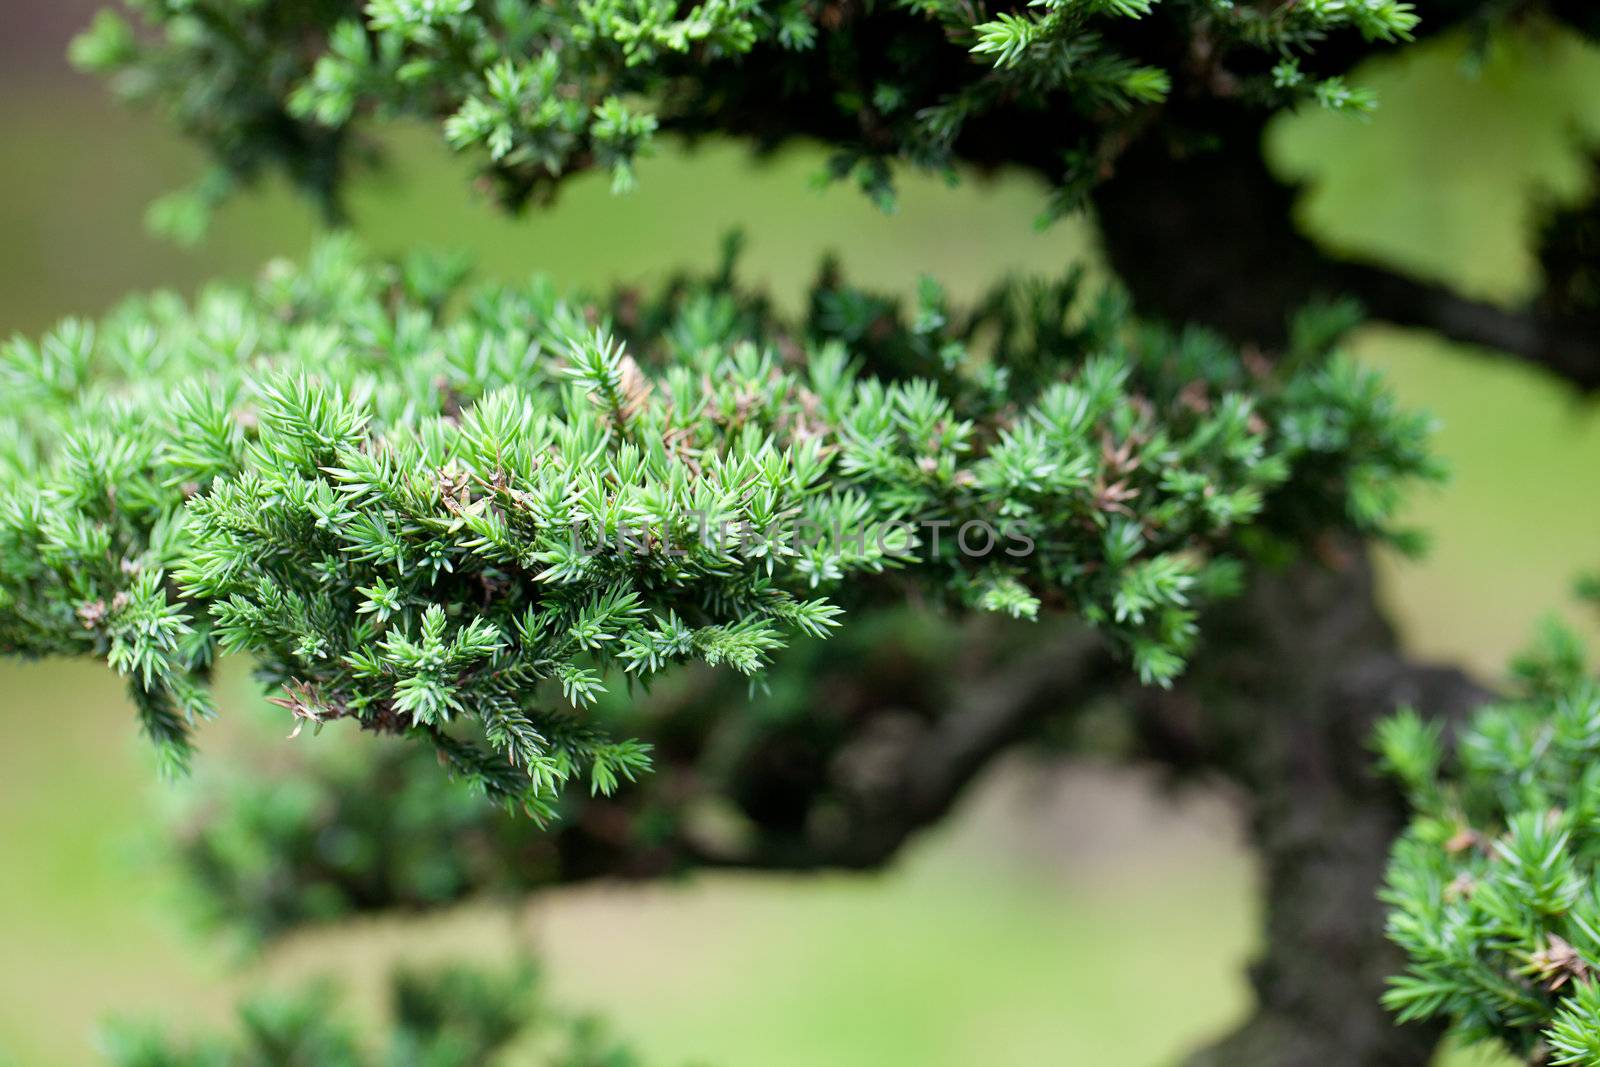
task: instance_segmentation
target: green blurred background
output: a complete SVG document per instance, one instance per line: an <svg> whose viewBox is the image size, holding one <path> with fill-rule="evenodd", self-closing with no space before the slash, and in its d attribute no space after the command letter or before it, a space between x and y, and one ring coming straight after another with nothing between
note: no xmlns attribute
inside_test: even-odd
<svg viewBox="0 0 1600 1067"><path fill-rule="evenodd" d="M607 1013L659 1065L942 1067L1165 1062L1236 1021L1249 1005L1246 977L1258 906L1237 810L1225 792L1192 787L1175 796L1141 770L1006 763L983 782L956 817L879 875L812 879L716 876L668 887L588 889L552 895L515 911L481 906L423 921L378 922L301 937L260 960L242 961L186 928L170 878L149 856L171 790L156 783L115 678L89 664L5 664L0 680L0 1059L41 1067L94 1063L93 1027L109 1014L156 1015L184 1028L221 1022L240 988L315 972L340 974L369 1012L386 960L501 956L533 944L565 1004ZM662 155L642 166L640 193L616 200L594 179L575 180L554 208L511 222L465 191L464 172L426 129L392 133L389 169L354 192L355 228L376 248L468 247L488 277L543 272L583 286L657 278L674 266L710 264L721 234L737 224L749 235L744 273L792 300L825 252L837 252L852 278L904 291L926 270L967 296L1001 273L1096 262L1093 227L1073 223L1035 232L1043 189L1022 175L958 186L908 180L898 215L884 216L848 189L814 190L821 152L801 147L759 164L731 145ZM1469 62L1459 42L1438 42L1361 74L1386 100L1370 124L1310 115L1283 120L1268 139L1274 163L1309 183L1303 218L1331 246L1448 280L1486 298L1514 299L1536 283L1524 230L1534 204L1579 190L1583 147L1600 142L1600 53L1550 35L1528 34ZM1600 423L1593 409L1537 373L1415 333L1371 327L1356 342L1360 356L1387 371L1406 401L1436 413L1453 482L1416 500L1411 514L1435 536L1425 561L1383 560L1385 596L1417 653L1462 662L1491 680L1542 613L1569 614L1572 573L1600 562L1600 507L1585 479L1600 459ZM149 200L189 179L198 160L156 117L127 115L58 58L94 3L10 0L0 45L0 334L40 331L65 314L97 315L127 291L167 287L189 292L212 276L243 277L270 256L303 254L317 229L313 213L275 186L225 209L204 246L185 251L147 236L140 219ZM241 713L202 737L209 760L288 743L266 717L238 671L225 703Z"/></svg>

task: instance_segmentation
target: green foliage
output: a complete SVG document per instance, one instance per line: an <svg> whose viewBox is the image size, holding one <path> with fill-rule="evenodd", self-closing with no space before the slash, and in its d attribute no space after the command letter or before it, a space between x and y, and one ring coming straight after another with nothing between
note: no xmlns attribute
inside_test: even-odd
<svg viewBox="0 0 1600 1067"><path fill-rule="evenodd" d="M1417 815L1394 847L1383 896L1389 907L1389 934L1410 958L1408 973L1394 980L1385 1002L1402 1018L1446 1019L1463 1042L1496 1041L1533 1062L1590 1067L1600 1063L1600 995L1594 982L1600 961L1600 898L1596 877L1600 854L1600 686L1588 672L1573 634L1552 625L1539 647L1517 664L1523 696L1476 712L1447 759L1439 730L1408 711L1385 723L1378 740L1386 767L1404 787Z"/></svg>
<svg viewBox="0 0 1600 1067"><path fill-rule="evenodd" d="M213 713L204 678L218 652L246 652L300 726L342 719L421 740L483 793L543 816L562 784L578 776L603 793L648 765L642 747L595 731L583 714L612 673L641 684L671 665L695 660L756 676L792 634L827 635L845 604L902 597L907 581L954 604L1029 617L1045 605L1074 611L1123 646L1145 681L1164 683L1178 673L1195 639L1196 604L1233 583L1230 555L1275 539L1300 544L1331 528L1386 536L1397 482L1430 473L1426 420L1397 411L1372 374L1307 349L1276 370L1249 367L1213 336L1137 327L1117 300L1084 304L1072 284L1006 286L971 316L954 312L929 285L909 326L881 299L824 282L805 326L785 324L726 279L673 285L660 300L619 299L613 311L558 295L545 281L458 291L459 264L417 258L391 266L333 240L300 269L276 263L255 288L211 288L190 308L168 293L132 301L97 326L69 321L37 343L16 338L0 354L0 651L98 655L127 677L147 732L175 767L188 756L187 725Z"/></svg>
<svg viewBox="0 0 1600 1067"><path fill-rule="evenodd" d="M883 5L717 0L691 5L669 0L428 0L290 0L134 0L148 32L136 32L121 16L105 11L72 47L80 67L110 73L123 96L161 105L214 155L216 167L192 188L156 205L151 221L182 238L197 237L208 209L241 183L277 167L332 207L362 124L398 115L436 121L453 149L471 153L510 204L548 193L570 172L603 167L619 192L634 187L636 160L650 152L659 131L728 132L769 144L788 135L820 136L837 147L831 176L854 179L884 204L892 202L891 163L945 172L957 161L1024 162L1048 172L1060 185L1057 210L1069 209L1129 141L1148 132L1172 93L1253 107L1283 107L1310 100L1338 110L1368 110L1372 95L1297 65L1325 40L1382 44L1408 39L1419 19L1411 4L1391 0L1258 5L1198 0L1045 0L997 12L956 0L897 0ZM1205 134L1184 120L1176 124L1184 140Z"/></svg>
<svg viewBox="0 0 1600 1067"><path fill-rule="evenodd" d="M183 1042L147 1025L119 1025L108 1029L103 1042L107 1061L115 1067L416 1067L497 1067L638 1067L639 1059L610 1039L595 1021L568 1016L547 1006L532 969L526 965L502 974L459 967L427 971L400 970L390 981L391 1016L382 1041L352 1028L327 985L317 984L291 995L257 994L239 1006L237 1034Z"/></svg>

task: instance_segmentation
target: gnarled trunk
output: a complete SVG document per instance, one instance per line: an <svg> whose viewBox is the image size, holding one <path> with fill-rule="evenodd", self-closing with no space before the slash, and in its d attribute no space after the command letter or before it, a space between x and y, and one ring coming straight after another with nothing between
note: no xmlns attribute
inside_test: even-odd
<svg viewBox="0 0 1600 1067"><path fill-rule="evenodd" d="M1244 601L1227 607L1209 625L1207 654L1182 688L1139 700L1139 721L1151 755L1177 768L1218 772L1245 788L1250 800L1252 835L1264 878L1266 925L1264 949L1252 970L1258 1010L1240 1029L1188 1060L1192 1067L1416 1067L1430 1062L1439 1034L1431 1026L1398 1026L1378 1002L1387 976L1401 972L1403 960L1383 936L1383 911L1376 895L1390 845L1403 826L1405 815L1399 796L1375 772L1371 740L1376 721L1402 705L1457 722L1489 695L1457 670L1413 664L1400 653L1395 633L1376 606L1369 561L1359 554L1337 570L1308 563L1257 581Z"/></svg>

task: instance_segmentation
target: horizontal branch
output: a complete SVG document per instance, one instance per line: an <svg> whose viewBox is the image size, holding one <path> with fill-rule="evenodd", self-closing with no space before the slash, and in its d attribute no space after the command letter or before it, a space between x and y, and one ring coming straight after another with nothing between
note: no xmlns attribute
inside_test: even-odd
<svg viewBox="0 0 1600 1067"><path fill-rule="evenodd" d="M1324 249L1295 226L1295 203L1302 190L1274 176L1260 155L1264 118L1241 115L1214 151L1175 158L1165 146L1140 144L1119 161L1115 176L1095 191L1094 202L1105 249L1112 266L1140 313L1172 322L1206 324L1236 341L1278 348L1288 340L1287 316L1310 302L1343 296L1355 296L1373 317L1403 326L1427 329L1449 339L1507 354L1542 368L1586 392L1600 387L1600 318L1547 311L1536 304L1514 309L1466 297L1445 285L1418 279L1396 269L1344 260Z"/></svg>
<svg viewBox="0 0 1600 1067"><path fill-rule="evenodd" d="M1259 1007L1247 1024L1188 1061L1188 1067L1317 1067L1324 1064L1418 1067L1430 1062L1439 1031L1427 1026L1397 1026L1379 1000L1386 978L1401 971L1400 955L1384 938L1384 913L1376 895L1390 847L1407 818L1400 797L1377 775L1371 743L1378 722L1399 707L1411 706L1446 724L1457 724L1492 695L1456 668L1420 664L1407 658L1376 603L1372 571L1364 554L1354 550L1340 568L1301 566L1254 583L1246 602L1221 609L1228 620L1213 624L1212 654L1201 658L1186 685L1171 694L1150 694L1137 705L1141 731L1152 753L1166 763L1224 775L1244 787L1264 884L1267 938L1251 973Z"/></svg>
<svg viewBox="0 0 1600 1067"><path fill-rule="evenodd" d="M1327 289L1354 295L1371 315L1395 325L1422 328L1453 341L1489 349L1532 363L1587 393L1600 387L1600 319L1543 313L1534 306L1514 308L1468 298L1446 286L1421 280L1378 266L1340 262L1331 258L1324 260Z"/></svg>
<svg viewBox="0 0 1600 1067"><path fill-rule="evenodd" d="M839 817L824 835L763 833L751 851L718 854L692 845L687 849L696 865L791 870L875 868L888 862L911 836L945 816L968 784L998 755L1050 718L1085 705L1112 680L1125 678L1101 640L1080 627L1060 638L1038 642L1018 657L994 657L999 642L987 641L988 653L956 683L942 707L887 709L901 714L882 715L830 759L830 781L823 791Z"/></svg>

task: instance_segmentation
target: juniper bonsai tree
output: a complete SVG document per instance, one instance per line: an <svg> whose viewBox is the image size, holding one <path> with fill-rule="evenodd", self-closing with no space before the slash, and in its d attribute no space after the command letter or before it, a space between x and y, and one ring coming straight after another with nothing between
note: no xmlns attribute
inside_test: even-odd
<svg viewBox="0 0 1600 1067"><path fill-rule="evenodd" d="M1360 84L1360 61L1441 32L1492 36L1531 22L1600 35L1590 4L1491 0L1046 0L1012 8L963 2L380 0L142 0L101 15L73 52L130 98L159 107L211 153L212 169L152 213L168 231L198 239L209 208L273 171L289 176L335 219L376 124L403 116L433 122L511 212L598 167L623 194L639 180L633 163L663 137L734 136L762 151L799 137L832 146L831 171L889 207L899 171L1032 170L1050 184L1042 216L1091 212L1117 285L1097 293L1076 280L1004 281L971 307L954 307L933 278L901 301L822 275L797 316L741 285L734 264L648 292L562 293L547 282L475 286L449 257L376 258L338 237L247 285L135 298L97 324L77 320L0 353L0 650L98 656L126 678L143 728L174 771L189 766L193 725L215 713L207 681L219 654L246 654L296 732L348 725L382 737L285 785L235 777L176 845L208 915L254 939L353 912L422 907L598 877L653 877L709 866L800 870L882 866L999 753L1019 744L1072 745L1075 714L1110 701L1124 710L1126 754L1243 785L1266 875L1267 927L1251 1020L1189 1062L1225 1065L1424 1064L1447 1027L1544 1063L1600 1064L1600 906L1593 879L1599 725L1588 675L1567 651L1530 661L1509 704L1450 667L1412 662L1375 603L1368 546L1418 544L1394 519L1407 486L1440 473L1427 452L1428 423L1337 350L1359 311L1534 362L1585 391L1599 383L1592 198L1549 214L1537 236L1545 288L1524 308L1489 305L1395 270L1339 259L1296 227L1293 188L1272 176L1259 152L1264 123L1289 107L1364 113L1382 104ZM189 1054L159 1041L128 1045L127 1062L367 1062L311 1013L267 1013L311 1044L262 1041L251 1010L245 1044ZM502 1046L486 1038L438 1062L476 1062ZM473 1017L465 1001L435 990L428 1010ZM399 1041L433 1041L401 1012Z"/></svg>

